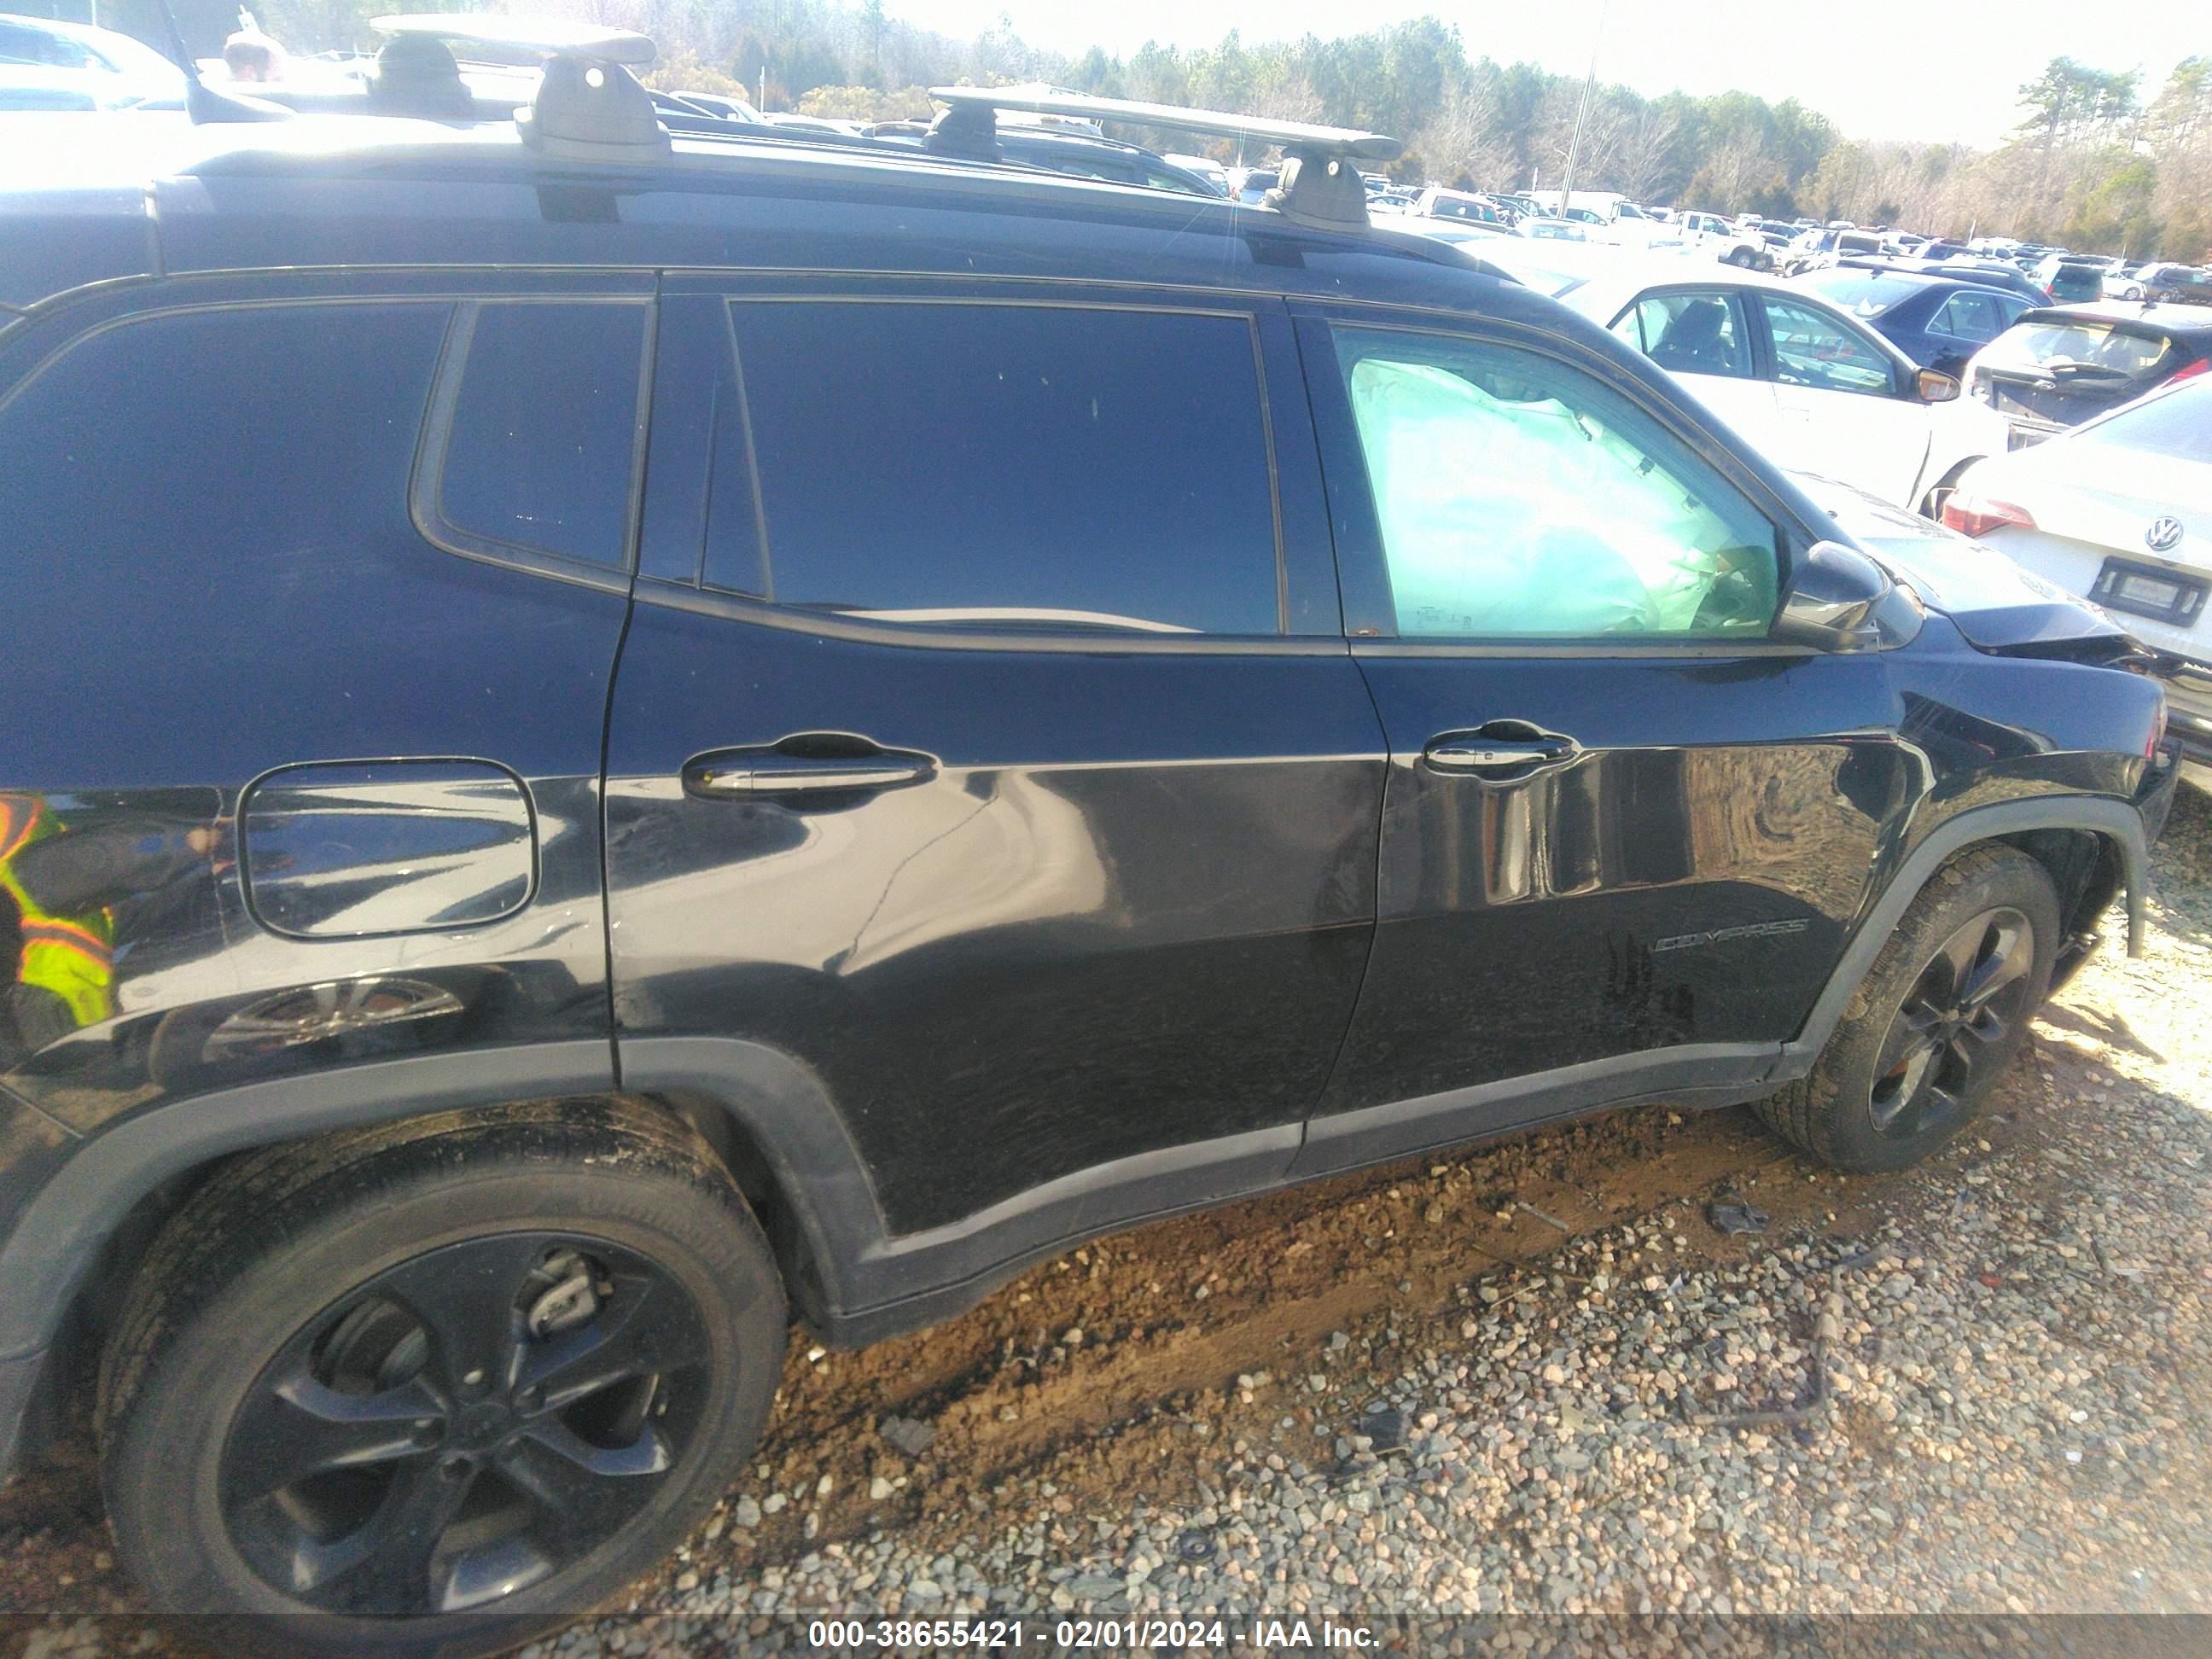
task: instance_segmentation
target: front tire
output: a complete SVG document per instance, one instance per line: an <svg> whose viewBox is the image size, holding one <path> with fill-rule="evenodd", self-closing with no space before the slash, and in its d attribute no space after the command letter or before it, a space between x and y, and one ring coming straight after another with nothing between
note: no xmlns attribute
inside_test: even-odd
<svg viewBox="0 0 2212 1659"><path fill-rule="evenodd" d="M216 1649L475 1656L514 1646L600 1605L682 1540L732 1481L760 1433L782 1367L786 1305L771 1253L741 1197L688 1128L618 1102L523 1105L343 1133L250 1156L212 1179L167 1225L150 1252L105 1356L98 1408L103 1483L118 1550L160 1612L217 1616Z"/></svg>
<svg viewBox="0 0 2212 1659"><path fill-rule="evenodd" d="M1856 1174L1894 1170L1918 1163L1974 1119L1996 1078L2026 1042L2028 1023L2047 994L2062 926L2055 890L2040 864L2014 848L1991 845L1967 851L1941 869L1913 902L1858 988L1810 1074L1757 1107L1770 1127L1833 1167Z"/></svg>

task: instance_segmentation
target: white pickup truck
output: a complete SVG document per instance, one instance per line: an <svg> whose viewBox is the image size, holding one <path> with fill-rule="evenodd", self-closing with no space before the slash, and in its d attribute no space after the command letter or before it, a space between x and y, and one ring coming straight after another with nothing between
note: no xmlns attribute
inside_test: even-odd
<svg viewBox="0 0 2212 1659"><path fill-rule="evenodd" d="M1708 252L1724 263L1746 270L1770 270L1774 261L1764 238L1754 229L1747 229L1717 214L1692 210L1676 213L1674 226L1689 246Z"/></svg>

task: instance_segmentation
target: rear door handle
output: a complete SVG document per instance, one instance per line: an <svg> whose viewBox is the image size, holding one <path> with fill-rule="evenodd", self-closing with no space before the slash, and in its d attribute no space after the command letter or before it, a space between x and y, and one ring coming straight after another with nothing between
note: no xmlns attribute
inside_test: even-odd
<svg viewBox="0 0 2212 1659"><path fill-rule="evenodd" d="M1424 763L1435 772L1498 781L1516 781L1571 763L1584 751L1574 739L1516 720L1498 720L1471 732L1446 734L1431 740L1424 753Z"/></svg>
<svg viewBox="0 0 2212 1659"><path fill-rule="evenodd" d="M682 769L684 793L702 799L762 799L805 794L854 793L907 787L927 781L936 773L935 759L925 754L886 749L840 734L811 734L769 746L721 750L696 757Z"/></svg>

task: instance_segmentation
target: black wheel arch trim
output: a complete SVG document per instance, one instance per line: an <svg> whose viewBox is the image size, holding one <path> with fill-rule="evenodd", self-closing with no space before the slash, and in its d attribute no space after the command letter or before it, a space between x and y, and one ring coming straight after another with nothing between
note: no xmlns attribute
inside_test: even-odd
<svg viewBox="0 0 2212 1659"><path fill-rule="evenodd" d="M536 1097L611 1093L616 1084L611 1047L605 1039L580 1040L410 1056L245 1085L177 1101L86 1137L19 1213L0 1251L0 1279L11 1288L0 1301L0 1366L34 1353L48 1346L109 1237L128 1212L163 1182L215 1158L307 1136L441 1110Z"/></svg>
<svg viewBox="0 0 2212 1659"><path fill-rule="evenodd" d="M2079 830L2098 834L2118 852L2128 908L2128 950L2131 957L2143 952L2148 894L2148 838L2138 804L2107 797L2081 795L2039 798L1970 808L1934 826L1896 862L1796 1036L1784 1045L1777 1084L1805 1074L1824 1048L1863 979L1911 903L1942 866L1967 848L2037 830Z"/></svg>

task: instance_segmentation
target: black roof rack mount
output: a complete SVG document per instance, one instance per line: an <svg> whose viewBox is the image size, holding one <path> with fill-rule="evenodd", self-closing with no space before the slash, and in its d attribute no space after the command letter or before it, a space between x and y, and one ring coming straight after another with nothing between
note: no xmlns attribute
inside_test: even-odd
<svg viewBox="0 0 2212 1659"><path fill-rule="evenodd" d="M526 144L553 159L648 166L666 158L672 149L668 131L659 122L651 96L625 66L652 62L657 52L650 37L634 32L555 19L517 18L483 13L386 15L372 20L371 27L399 39L424 38L545 56L542 79L532 103L515 109L514 122Z"/></svg>
<svg viewBox="0 0 2212 1659"><path fill-rule="evenodd" d="M1392 161L1403 151L1401 140L1370 132L1182 106L1097 97L1034 85L1002 88L950 87L932 88L929 96L950 107L933 130L955 146L989 143L994 134L996 112L1007 111L1151 125L1210 136L1258 141L1281 147L1285 157L1279 185L1267 198L1267 204L1294 222L1327 228L1357 228L1369 223L1364 188L1355 162Z"/></svg>

